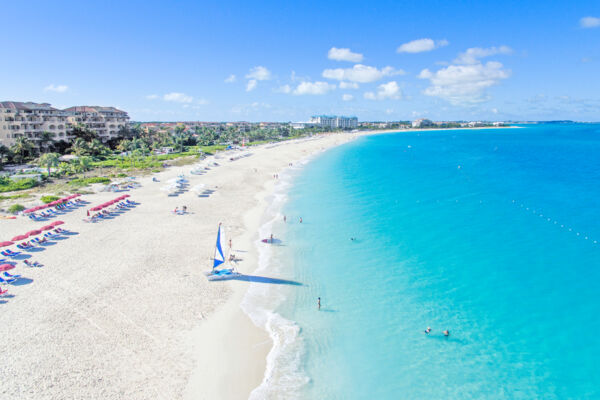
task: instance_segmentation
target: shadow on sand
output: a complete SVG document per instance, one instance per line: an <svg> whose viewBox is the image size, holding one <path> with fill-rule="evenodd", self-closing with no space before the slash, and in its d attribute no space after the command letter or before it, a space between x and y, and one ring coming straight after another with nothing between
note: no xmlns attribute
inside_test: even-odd
<svg viewBox="0 0 600 400"><path fill-rule="evenodd" d="M232 277L231 280L240 280L244 281L260 283L279 284L288 285L303 286L303 284L297 281L287 280L275 278L271 278L262 276L250 275L242 275L240 276Z"/></svg>
<svg viewBox="0 0 600 400"><path fill-rule="evenodd" d="M16 282L11 283L12 286L21 286L29 284L33 282L33 279L21 277L20 278L15 281Z"/></svg>

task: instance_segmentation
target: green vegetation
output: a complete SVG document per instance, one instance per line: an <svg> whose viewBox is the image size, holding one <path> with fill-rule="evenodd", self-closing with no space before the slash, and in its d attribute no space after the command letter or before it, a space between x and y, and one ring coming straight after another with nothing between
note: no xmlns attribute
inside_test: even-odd
<svg viewBox="0 0 600 400"><path fill-rule="evenodd" d="M36 186L39 182L37 180L30 178L23 179L16 181L14 181L6 177L0 177L0 193L29 189Z"/></svg>
<svg viewBox="0 0 600 400"><path fill-rule="evenodd" d="M213 127L197 127L188 130L184 124L174 126L170 125L154 130L143 130L140 125L128 128L121 129L116 137L103 142L96 132L83 125L75 126L70 133L75 139L70 143L55 140L54 133L44 132L37 138L36 143L24 137L19 137L11 148L0 145L0 170L3 164L33 162L47 171L42 177L42 183L51 182L53 192L76 189L95 183L110 183L110 177L122 178L131 175L131 171L138 172L160 172L165 166L190 164L200 157L211 155L224 150L229 146L244 143L253 145L296 138L324 131L320 128L294 130L288 123L274 127L264 128L257 124L250 124L243 126L230 126L223 124ZM33 188L39 184L35 179L25 179L14 182L8 179L0 178L0 192L8 192ZM69 161L60 161L62 154L71 154L78 157ZM155 154L165 147L176 151L168 154ZM94 170L90 175L102 175L95 177L80 177L83 172ZM54 178L70 178L76 178L66 181L52 182Z"/></svg>
<svg viewBox="0 0 600 400"><path fill-rule="evenodd" d="M6 200L10 200L22 198L28 198L32 196L28 193L21 193L19 194L6 196L2 195L0 195L0 201Z"/></svg>
<svg viewBox="0 0 600 400"><path fill-rule="evenodd" d="M91 177L89 178L77 178L70 181L69 180L69 185L70 185L77 188L87 186L91 184L100 183L102 183L107 184L111 182L110 178L106 177Z"/></svg>
<svg viewBox="0 0 600 400"><path fill-rule="evenodd" d="M7 211L10 213L15 214L19 212L24 210L25 208L23 205L19 204L13 204L13 205L9 207Z"/></svg>
<svg viewBox="0 0 600 400"><path fill-rule="evenodd" d="M47 204L60 199L60 197L51 195L41 196L41 201L46 204Z"/></svg>

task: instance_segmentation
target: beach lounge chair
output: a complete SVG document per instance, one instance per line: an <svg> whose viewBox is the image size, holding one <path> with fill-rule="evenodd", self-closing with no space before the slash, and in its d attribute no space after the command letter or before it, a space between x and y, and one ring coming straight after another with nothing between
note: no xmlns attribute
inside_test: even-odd
<svg viewBox="0 0 600 400"><path fill-rule="evenodd" d="M29 267L43 267L43 264L40 263L36 261L32 262L27 260L23 260L24 264L28 266Z"/></svg>
<svg viewBox="0 0 600 400"><path fill-rule="evenodd" d="M65 234L72 233L71 231L65 229L59 228L55 229L54 228L54 232L56 232L58 234L67 233Z"/></svg>
<svg viewBox="0 0 600 400"><path fill-rule="evenodd" d="M44 237L51 239L57 238L61 235L54 234L50 232L46 232L48 233L44 234Z"/></svg>
<svg viewBox="0 0 600 400"><path fill-rule="evenodd" d="M0 288L0 296L2 296L8 292L8 289L4 289L4 290Z"/></svg>
<svg viewBox="0 0 600 400"><path fill-rule="evenodd" d="M49 241L48 240L45 236L44 238L35 238L30 241L35 244L40 245Z"/></svg>
<svg viewBox="0 0 600 400"><path fill-rule="evenodd" d="M20 254L22 253L20 252L14 252L9 249L6 250L1 252L0 252L3 256L10 257L12 257L11 258Z"/></svg>
<svg viewBox="0 0 600 400"><path fill-rule="evenodd" d="M5 271L3 274L5 279L17 279L21 278L21 275L15 274L14 275L9 273Z"/></svg>
<svg viewBox="0 0 600 400"><path fill-rule="evenodd" d="M32 247L34 246L31 246L26 243L21 243L23 244L17 244L17 248L21 249L22 250L27 250L31 248Z"/></svg>
<svg viewBox="0 0 600 400"><path fill-rule="evenodd" d="M11 284L18 280L16 279L18 278L9 278L5 279L1 277L0 278L0 284Z"/></svg>
<svg viewBox="0 0 600 400"><path fill-rule="evenodd" d="M36 221L40 221L43 219L33 214L29 214L29 219Z"/></svg>

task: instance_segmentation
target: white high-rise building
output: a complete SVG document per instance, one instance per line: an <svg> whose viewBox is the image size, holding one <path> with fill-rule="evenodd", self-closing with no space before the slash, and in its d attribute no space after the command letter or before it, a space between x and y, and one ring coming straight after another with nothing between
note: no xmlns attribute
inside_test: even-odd
<svg viewBox="0 0 600 400"><path fill-rule="evenodd" d="M324 127L332 129L354 129L358 127L358 119L355 117L335 116L319 115L317 116L312 116L310 122L318 125Z"/></svg>

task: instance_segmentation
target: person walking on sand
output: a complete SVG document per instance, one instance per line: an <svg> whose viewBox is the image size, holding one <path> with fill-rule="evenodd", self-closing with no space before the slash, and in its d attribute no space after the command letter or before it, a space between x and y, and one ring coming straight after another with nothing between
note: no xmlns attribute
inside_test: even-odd
<svg viewBox="0 0 600 400"><path fill-rule="evenodd" d="M284 224L286 221L286 217L284 214L283 218Z"/></svg>
<svg viewBox="0 0 600 400"><path fill-rule="evenodd" d="M322 298L318 297L318 303L317 301L318 305L318 310L322 309L321 308L321 299Z"/></svg>

